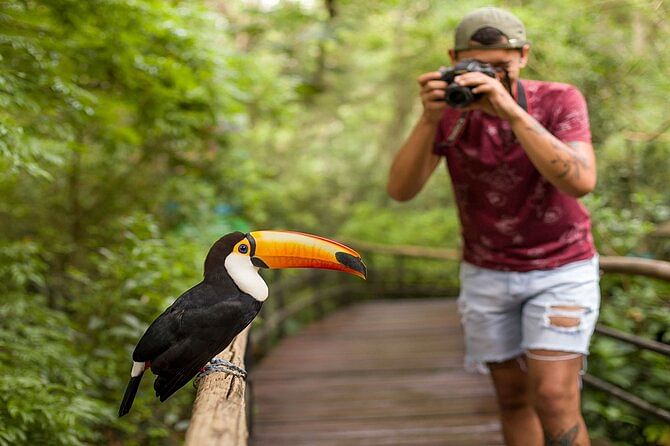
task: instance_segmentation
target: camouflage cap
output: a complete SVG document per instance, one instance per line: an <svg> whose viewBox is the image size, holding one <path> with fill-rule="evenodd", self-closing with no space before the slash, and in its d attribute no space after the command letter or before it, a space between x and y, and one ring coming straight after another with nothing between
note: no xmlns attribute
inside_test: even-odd
<svg viewBox="0 0 670 446"><path fill-rule="evenodd" d="M502 9L491 7L485 7L474 11L465 16L456 28L455 34L454 51L460 51L471 49L487 49L510 48L514 49L521 48L527 43L525 28L522 22L515 16L509 12ZM470 41L473 34L485 27L491 27L497 29L507 37L508 41L507 43L489 45L471 45Z"/></svg>

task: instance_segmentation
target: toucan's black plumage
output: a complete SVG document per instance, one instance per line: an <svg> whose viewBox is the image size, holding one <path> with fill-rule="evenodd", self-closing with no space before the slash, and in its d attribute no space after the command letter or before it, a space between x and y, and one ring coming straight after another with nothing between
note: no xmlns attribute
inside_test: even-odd
<svg viewBox="0 0 670 446"><path fill-rule="evenodd" d="M138 343L133 353L133 371L119 410L119 416L123 416L130 410L144 371L149 367L157 377L153 385L157 396L163 401L188 382L215 356L227 347L233 340L257 315L267 294L267 287L258 274L258 267L309 267L337 269L365 277L365 268L357 253L344 246L328 240L304 234L273 231L259 231L247 234L235 232L222 237L211 248L205 261L203 281L184 293L150 325ZM303 252L309 244L290 246L290 237L318 244L319 254L311 258ZM265 257L256 252L256 238L265 243ZM327 255L323 254L325 246L333 251ZM266 246L277 247L274 251Z"/></svg>
<svg viewBox="0 0 670 446"><path fill-rule="evenodd" d="M211 248L206 261L203 281L184 293L151 324L138 343L132 355L134 363L149 363L152 371L157 377L154 384L156 395L163 401L188 382L206 365L209 360L228 346L234 338L238 334L251 322L261 309L262 303L240 290L225 269L225 257L229 254L236 243L243 239L245 235L237 231L222 238ZM128 412L139 384L139 377L133 377L130 382L119 411L120 417Z"/></svg>
<svg viewBox="0 0 670 446"><path fill-rule="evenodd" d="M205 280L188 291L154 322L140 341L133 354L133 360L137 362L150 362L152 371L158 376L155 382L156 395L163 401L188 382L208 361L231 343L235 336L241 332L254 318L263 304L237 289L228 276L222 276L212 281Z"/></svg>

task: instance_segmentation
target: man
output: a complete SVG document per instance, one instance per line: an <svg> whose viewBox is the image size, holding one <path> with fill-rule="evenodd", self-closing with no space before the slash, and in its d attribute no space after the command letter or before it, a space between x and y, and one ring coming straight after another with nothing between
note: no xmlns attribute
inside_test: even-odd
<svg viewBox="0 0 670 446"><path fill-rule="evenodd" d="M440 71L419 76L423 113L393 161L387 191L396 201L410 200L420 191L443 155L446 159L461 220L463 243L459 305L463 318L466 346L466 366L490 373L497 393L505 439L508 445L590 445L580 408L580 373L600 307L598 262L591 235L589 215L577 199L595 188L596 170L585 101L575 86L519 79L520 70L526 65L530 48L520 19L498 8L482 8L467 15L456 28L454 48L449 52L453 64L468 58L491 64L498 72L496 79L480 72L468 72L454 78L457 84L471 88L482 97L463 109L448 108Z"/></svg>

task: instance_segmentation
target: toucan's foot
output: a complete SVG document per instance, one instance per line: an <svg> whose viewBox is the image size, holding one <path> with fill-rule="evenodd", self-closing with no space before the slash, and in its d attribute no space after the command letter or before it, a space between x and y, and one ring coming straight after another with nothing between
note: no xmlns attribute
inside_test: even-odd
<svg viewBox="0 0 670 446"><path fill-rule="evenodd" d="M247 377L247 372L229 361L214 357L201 370L196 376L194 382L194 386L197 386L200 380L206 375L217 372L229 374L244 379Z"/></svg>
<svg viewBox="0 0 670 446"><path fill-rule="evenodd" d="M220 358L215 357L206 365L214 369L214 371L218 371L223 372L246 379L248 373L244 369L237 366L231 362Z"/></svg>

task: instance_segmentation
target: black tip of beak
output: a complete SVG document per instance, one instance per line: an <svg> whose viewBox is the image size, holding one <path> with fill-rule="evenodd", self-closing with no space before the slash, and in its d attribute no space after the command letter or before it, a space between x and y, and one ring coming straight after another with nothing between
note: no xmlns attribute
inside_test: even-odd
<svg viewBox="0 0 670 446"><path fill-rule="evenodd" d="M337 252L335 255L336 259L343 265L353 270L361 273L365 277L367 277L367 271L366 267L360 258L354 256L348 253L342 252Z"/></svg>

